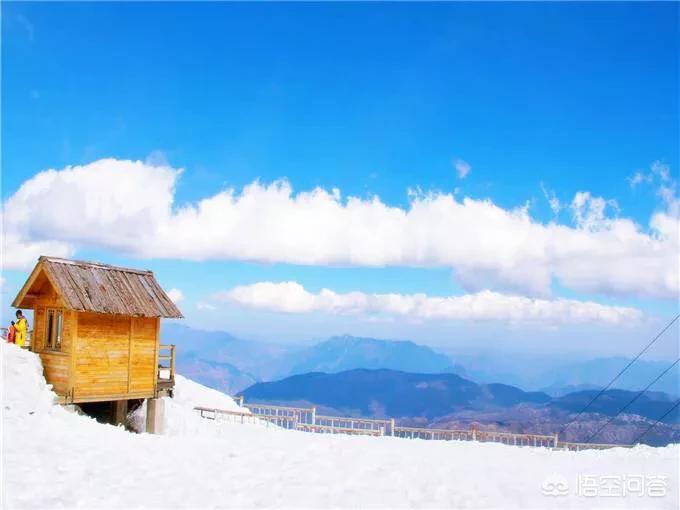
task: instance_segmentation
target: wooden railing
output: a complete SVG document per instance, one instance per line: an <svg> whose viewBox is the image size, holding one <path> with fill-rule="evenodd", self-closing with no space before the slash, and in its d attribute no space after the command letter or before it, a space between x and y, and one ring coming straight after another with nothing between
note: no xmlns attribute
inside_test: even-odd
<svg viewBox="0 0 680 510"><path fill-rule="evenodd" d="M336 434L362 435L379 436L385 435L384 428L376 429L361 429L350 427L300 423L296 425L296 430L319 433Z"/></svg>
<svg viewBox="0 0 680 510"><path fill-rule="evenodd" d="M470 430L443 429L427 428L407 427L395 426L393 435L397 437L413 439L444 440L473 440L474 436L473 432Z"/></svg>
<svg viewBox="0 0 680 510"><path fill-rule="evenodd" d="M169 386L170 387L174 386L175 374L175 345L172 344L168 345L159 345L157 378L159 385Z"/></svg>
<svg viewBox="0 0 680 510"><path fill-rule="evenodd" d="M557 448L572 451L579 451L587 449L606 449L618 447L623 448L631 448L636 445L626 444L608 444L586 443L568 442L558 441Z"/></svg>
<svg viewBox="0 0 680 510"><path fill-rule="evenodd" d="M239 398L240 405L249 410L252 414L256 415L261 419L287 429L297 429L298 424L315 424L315 418L316 408L289 407L272 405L256 404L243 404L243 399Z"/></svg>
<svg viewBox="0 0 680 510"><path fill-rule="evenodd" d="M219 421L225 421L230 423L263 425L269 427L270 421L262 420L260 418L249 413L203 407L195 407L194 410L198 412L202 418Z"/></svg>
<svg viewBox="0 0 680 510"><path fill-rule="evenodd" d="M630 447L633 445L578 443L559 441L558 434L526 434L479 429L473 425L469 430L459 429L444 429L397 426L394 419L375 419L317 415L315 407L306 408L254 403L245 403L243 397L239 395L236 399L242 407L246 408L259 419L288 429L319 433L334 433L377 436L386 435L409 439L475 441L480 442L491 442L517 446L544 447L576 451L584 449L602 449L618 447Z"/></svg>
<svg viewBox="0 0 680 510"><path fill-rule="evenodd" d="M391 432L393 425L391 420L372 419L348 417L343 417L316 415L315 425L335 429L349 430L353 434L379 435L381 436Z"/></svg>

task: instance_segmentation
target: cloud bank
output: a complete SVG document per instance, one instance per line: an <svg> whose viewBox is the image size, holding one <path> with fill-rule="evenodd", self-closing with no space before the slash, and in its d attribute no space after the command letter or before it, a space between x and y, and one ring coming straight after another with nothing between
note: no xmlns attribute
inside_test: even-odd
<svg viewBox="0 0 680 510"><path fill-rule="evenodd" d="M571 204L573 224L543 223L532 218L527 207L505 209L488 200L458 199L450 192L411 193L407 209L388 205L378 197L342 197L339 190L316 189L295 193L288 182L253 183L238 191L229 187L195 203L175 204L175 190L182 171L161 163L105 159L85 165L43 171L27 181L3 203L4 241L4 268L30 268L40 254L70 256L83 247L112 249L130 256L195 260L235 260L308 265L450 267L461 284L470 292L488 288L545 297L550 294L553 281L575 291L620 296L675 298L678 293L678 201L673 187L665 186L664 209L654 214L646 228L628 219L609 216L613 203L585 192L578 193Z"/></svg>
<svg viewBox="0 0 680 510"><path fill-rule="evenodd" d="M633 308L602 305L594 302L559 299L552 300L536 299L487 291L452 297L431 297L424 294L368 294L361 292L338 293L324 288L318 293L309 292L296 281L283 282L262 282L238 287L216 294L215 299L253 308L288 313L322 312L336 314L384 314L424 320L455 320L500 321L515 323L540 323L544 325L598 322L613 325L640 321L643 313Z"/></svg>

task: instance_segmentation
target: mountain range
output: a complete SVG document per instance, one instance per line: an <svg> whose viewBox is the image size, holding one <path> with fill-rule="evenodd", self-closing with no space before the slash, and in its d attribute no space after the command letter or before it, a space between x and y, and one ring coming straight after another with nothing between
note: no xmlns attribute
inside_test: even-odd
<svg viewBox="0 0 680 510"><path fill-rule="evenodd" d="M632 359L624 357L602 357L578 360L532 356L526 354L502 352L481 354L457 351L454 355L458 363L465 367L466 376L478 382L492 382L499 381L529 390L543 391L553 396L558 396L575 391L600 389L606 386ZM643 359L635 361L617 380L614 387L633 391L642 389L666 369L672 363L668 361ZM659 380L652 389L680 397L680 366L676 366Z"/></svg>
<svg viewBox="0 0 680 510"><path fill-rule="evenodd" d="M448 356L436 352L428 347L418 345L411 341L391 340L382 340L344 335L332 337L295 353L285 370L289 374L301 374L309 372L326 372L331 373L340 372L357 368L372 369L384 368L409 372L414 371L425 373L442 373L462 370L462 367L455 367L452 361Z"/></svg>
<svg viewBox="0 0 680 510"><path fill-rule="evenodd" d="M293 375L314 372L334 373L358 368L373 369L381 368L416 373L454 373L479 383L502 383L533 391L542 391L553 397L584 390L600 390L631 360L613 357L584 360L536 359L516 354L499 353L493 354L456 353L453 357L407 340L387 340L341 335L306 346L292 346L269 342L244 340L225 332L197 330L177 323L164 323L162 329L163 343L177 344L177 366L180 371L204 384L228 393L235 393L257 382L278 380ZM640 359L616 382L615 389L638 390L644 387L668 366L669 362ZM674 395L680 395L680 366L677 366L654 385L652 389Z"/></svg>
<svg viewBox="0 0 680 510"><path fill-rule="evenodd" d="M162 334L163 342L177 345L177 370L203 384L230 393L235 393L257 381L269 381L283 378L290 375L319 371L334 373L357 368L383 368L424 373L463 372L463 367L454 364L450 358L429 348L410 341L361 338L348 335L336 336L309 346L288 346L266 342L241 340L226 332L213 332L196 330L176 323L163 324Z"/></svg>
<svg viewBox="0 0 680 510"><path fill-rule="evenodd" d="M577 416L600 392L596 391L581 391L554 398L543 392L527 392L513 386L498 383L479 384L454 374L420 374L382 369L375 370L355 369L333 374L315 372L292 376L279 381L257 383L243 391L246 401L298 406L316 406L322 414L378 418L395 417L400 424L449 428L466 428L473 424L481 424L485 427L517 432L551 434L561 429L563 440L628 443L635 440L671 408L674 402L673 398L661 392L640 394L624 390L606 390L588 407L587 412ZM680 413L677 409L665 417L655 428L655 434L647 438L657 445L680 440Z"/></svg>
<svg viewBox="0 0 680 510"><path fill-rule="evenodd" d="M383 369L372 370L364 369L355 369L332 374L316 372L292 376L279 381L258 383L246 389L243 394L247 400L287 403L312 403L334 411L338 414L377 417L424 417L430 419L446 415L456 410L493 407L508 407L522 403L538 404L547 402L551 399L547 394L539 392L525 392L517 388L501 384L478 384L454 374L422 374Z"/></svg>

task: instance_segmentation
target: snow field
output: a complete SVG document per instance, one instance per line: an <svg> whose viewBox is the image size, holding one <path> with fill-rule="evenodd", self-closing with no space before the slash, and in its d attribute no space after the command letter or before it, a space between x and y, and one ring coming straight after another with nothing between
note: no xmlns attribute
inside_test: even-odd
<svg viewBox="0 0 680 510"><path fill-rule="evenodd" d="M228 396L178 377L175 399L166 403L166 435L130 434L122 428L103 425L52 403L54 396L44 380L39 359L33 354L3 343L2 348L3 469L2 482L4 508L217 508L290 507L317 508L541 508L678 508L678 446L572 452L484 443L409 440L389 437L333 436L203 420L191 410L195 405L233 409L239 408ZM638 496L597 498L576 495L577 476L666 476L665 497ZM547 496L541 491L544 481L557 478L569 484L569 495Z"/></svg>

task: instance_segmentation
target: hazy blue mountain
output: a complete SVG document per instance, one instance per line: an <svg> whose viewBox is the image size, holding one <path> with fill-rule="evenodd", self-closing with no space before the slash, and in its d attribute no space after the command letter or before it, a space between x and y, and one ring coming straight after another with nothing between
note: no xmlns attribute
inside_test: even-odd
<svg viewBox="0 0 680 510"><path fill-rule="evenodd" d="M664 415L674 404L676 398L661 392L653 392L645 393L633 400L640 392L614 389L606 391L591 404L587 411L591 413L597 413L609 416L614 416L630 402L635 401L625 409L625 414L634 414L655 420ZM568 394L554 399L549 403L553 407L563 409L573 413L579 412L601 392L594 390L587 390ZM680 411L676 408L675 412L670 413L663 421L667 423L679 423Z"/></svg>
<svg viewBox="0 0 680 510"><path fill-rule="evenodd" d="M517 388L501 384L480 385L452 373L434 374L411 373L385 369L372 370L355 369L333 374L316 372L288 377L280 381L255 384L243 392L247 400L278 402L307 402L349 414L367 416L419 417L432 418L449 414L457 410L494 407L510 407L521 403L540 404L550 401L549 395L538 392L524 392Z"/></svg>
<svg viewBox="0 0 680 510"><path fill-rule="evenodd" d="M252 377L253 382L279 379L291 375L316 371L337 372L355 368L382 368L425 373L455 372L462 373L462 367L454 365L449 357L409 341L384 340L347 336L337 336L308 347L294 347L264 342L242 340L226 332L202 331L175 323L167 323L162 326L162 342L177 344L178 365L185 369L190 361L193 373L197 375L201 373L201 367L212 372L209 380L222 381L219 387L243 388L242 383ZM225 374L219 375L221 369Z"/></svg>
<svg viewBox="0 0 680 510"><path fill-rule="evenodd" d="M597 358L584 360L566 360L541 356L533 357L527 354L499 353L471 353L461 352L456 354L456 360L465 367L466 376L478 382L487 382L500 381L529 390L540 390L555 396L578 390L603 388L630 362L630 358L620 357ZM614 384L614 388L630 390L640 390L668 367L672 362L640 359L635 362ZM680 397L680 366L676 366L654 385L652 389Z"/></svg>
<svg viewBox="0 0 680 510"><path fill-rule="evenodd" d="M551 382L539 386L543 388L554 388L575 385L589 385L601 388L606 386L631 360L620 356L619 357L599 358L584 361L567 363L561 366L557 366L546 372L545 379ZM664 361L637 360L614 384L614 388L629 390L640 390L644 388L672 363ZM651 389L673 395L680 395L680 366L676 366L655 384Z"/></svg>
<svg viewBox="0 0 680 510"><path fill-rule="evenodd" d="M575 385L571 385L563 386L555 385L540 389L544 392L548 394L553 398L557 397L561 397L571 393L582 391L593 390L600 390L603 388L597 385L587 384L577 384Z"/></svg>
<svg viewBox="0 0 680 510"><path fill-rule="evenodd" d="M228 363L211 360L206 360L197 357L192 353L178 357L176 369L178 373L195 381L206 386L216 389L230 395L236 394L245 388L254 384L257 380L254 376L240 370L236 367Z"/></svg>
<svg viewBox="0 0 680 510"><path fill-rule="evenodd" d="M503 384L478 384L454 374L419 374L388 370L357 369L333 374L315 372L288 377L280 381L255 384L243 391L246 401L265 402L293 405L315 405L324 413L369 417L396 417L401 423L423 426L451 426L467 428L473 423L483 423L492 428L529 432L533 430L551 434L559 430L596 395L596 391L581 391L553 399L543 392L526 392L518 388ZM642 396L597 437L601 441L630 442L674 406L675 398L660 392L651 392ZM570 428L565 437L577 441L592 437L609 418L614 416L638 394L624 390L607 390ZM654 441L659 444L665 444L680 436L680 413L676 410L665 418Z"/></svg>
<svg viewBox="0 0 680 510"><path fill-rule="evenodd" d="M272 343L239 339L226 332L202 331L175 323L164 323L162 327L162 342L178 344L178 361L184 368L190 356L195 375L201 373L202 368L212 375L205 377L222 387L241 389L251 381L269 381L307 372L319 372L334 373L358 368L375 369L391 369L414 373L455 373L478 383L494 383L498 381L526 390L542 391L556 397L583 390L595 390L603 387L630 361L625 358L601 358L578 361L502 353L472 354L463 352L456 354L456 364L449 356L413 342L354 337L347 335L334 337L310 346L293 347ZM638 360L616 383L612 389L638 390L644 387L668 366L669 362ZM676 367L655 384L652 389L674 395L680 395L680 367Z"/></svg>
<svg viewBox="0 0 680 510"><path fill-rule="evenodd" d="M290 375L311 372L321 372L334 373L358 368L371 369L386 369L399 370L407 372L429 373L460 372L463 367L455 367L448 356L436 352L429 347L418 345L410 341L386 340L343 335L334 337L295 353L290 359L290 365L282 368L282 375Z"/></svg>
<svg viewBox="0 0 680 510"><path fill-rule="evenodd" d="M161 331L162 343L175 344L177 348L178 365L184 361L200 359L205 363L212 365L216 371L222 365L227 372L235 372L244 373L256 380L266 380L278 374L278 365L279 361L286 359L286 355L291 348L277 344L240 339L226 332L197 330L177 323L164 323Z"/></svg>

